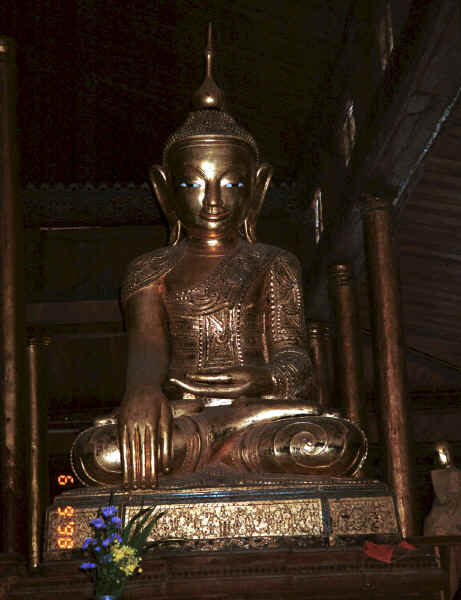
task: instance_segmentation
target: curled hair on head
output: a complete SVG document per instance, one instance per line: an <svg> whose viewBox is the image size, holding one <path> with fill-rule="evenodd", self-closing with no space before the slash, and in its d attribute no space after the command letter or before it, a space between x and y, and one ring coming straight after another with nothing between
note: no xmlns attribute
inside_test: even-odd
<svg viewBox="0 0 461 600"><path fill-rule="evenodd" d="M209 110L192 111L188 116L186 120L181 127L168 138L163 153L163 163L165 166L168 153L172 146L183 141L200 136L212 135L227 136L238 139L246 143L252 148L255 153L257 162L259 159L259 154L255 139L244 128L237 124L231 115L221 110Z"/></svg>

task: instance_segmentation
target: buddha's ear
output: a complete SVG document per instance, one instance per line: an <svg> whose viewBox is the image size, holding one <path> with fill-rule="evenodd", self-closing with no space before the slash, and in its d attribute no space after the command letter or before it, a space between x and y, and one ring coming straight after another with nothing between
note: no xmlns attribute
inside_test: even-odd
<svg viewBox="0 0 461 600"><path fill-rule="evenodd" d="M149 171L150 177L154 191L167 220L169 227L169 244L174 246L179 242L181 234L181 223L171 205L171 202L167 176L164 170L161 166L155 165Z"/></svg>
<svg viewBox="0 0 461 600"><path fill-rule="evenodd" d="M254 192L252 201L246 218L244 222L244 230L246 239L253 244L256 240L255 228L257 219L261 210L266 194L269 185L273 174L273 169L271 165L267 163L263 163L259 167L256 173Z"/></svg>

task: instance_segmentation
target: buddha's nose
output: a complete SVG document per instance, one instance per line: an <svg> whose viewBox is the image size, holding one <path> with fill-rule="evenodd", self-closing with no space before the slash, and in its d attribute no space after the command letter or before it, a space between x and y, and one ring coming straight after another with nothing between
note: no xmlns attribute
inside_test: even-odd
<svg viewBox="0 0 461 600"><path fill-rule="evenodd" d="M221 212L223 208L221 201L221 197L219 184L216 182L209 182L206 187L203 208L205 211L211 214L217 214Z"/></svg>

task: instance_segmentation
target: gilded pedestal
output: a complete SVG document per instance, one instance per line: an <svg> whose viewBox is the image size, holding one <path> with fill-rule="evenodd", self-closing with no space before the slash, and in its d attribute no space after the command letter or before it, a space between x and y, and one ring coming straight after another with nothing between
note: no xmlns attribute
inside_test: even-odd
<svg viewBox="0 0 461 600"><path fill-rule="evenodd" d="M379 482L345 478L309 479L297 476L255 475L230 475L222 470L178 478L164 477L157 489L132 492L106 489L83 489L66 492L57 497L48 511L46 529L46 559L70 558L90 534L89 520L95 517L99 507L112 503L120 507L124 523L141 507L156 505L159 512L164 512L151 536L151 541L155 541L159 550L176 552L266 549L324 548L359 543L364 539L383 541L396 541L401 536L393 497L387 486Z"/></svg>

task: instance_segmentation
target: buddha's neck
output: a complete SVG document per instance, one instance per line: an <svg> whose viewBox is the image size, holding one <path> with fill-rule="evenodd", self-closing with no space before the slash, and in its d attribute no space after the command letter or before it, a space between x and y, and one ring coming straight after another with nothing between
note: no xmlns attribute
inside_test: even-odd
<svg viewBox="0 0 461 600"><path fill-rule="evenodd" d="M239 234L222 238L213 238L188 236L186 239L186 247L189 252L197 255L215 257L224 256L232 253L240 241Z"/></svg>

